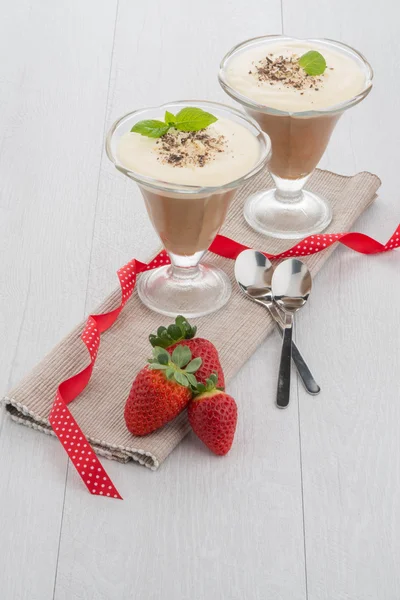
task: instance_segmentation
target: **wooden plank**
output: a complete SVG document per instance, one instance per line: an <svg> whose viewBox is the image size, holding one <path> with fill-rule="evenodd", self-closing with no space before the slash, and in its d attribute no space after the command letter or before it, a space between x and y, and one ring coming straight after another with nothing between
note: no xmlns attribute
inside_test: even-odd
<svg viewBox="0 0 400 600"><path fill-rule="evenodd" d="M69 472L55 599L60 600L75 598L97 599L142 597L149 600L195 598L199 600L238 598L293 600L305 599L305 588L297 406L295 394L291 408L284 414L274 409L273 400L279 352L276 343L265 345L237 376L230 389L238 400L241 414L236 443L231 455L221 460L212 456L190 435L157 473L152 473L135 465L105 464L125 498L123 503L105 501L90 497L82 488L75 473ZM220 57L235 43L246 37L280 29L280 3L275 1L266 4L253 0L245 4L204 1L196 14L193 4L176 0L169 2L136 3L120 0L108 111L108 123L135 107L155 104L178 98L207 98L230 102L219 89L216 74ZM145 259L159 244L151 228L136 186L116 172L104 157L102 169L87 306L92 307L115 283L115 270L133 255Z"/></svg>
<svg viewBox="0 0 400 600"><path fill-rule="evenodd" d="M400 491L399 402L400 347L399 342L400 317L395 305L400 293L399 253L374 257L361 257L344 249L338 251L316 280L309 311L299 322L297 334L306 355L312 357L313 367L320 377L324 392L317 400L307 397L300 389L301 445L303 471L308 593L310 600L399 599L400 581L397 566L400 560L398 499ZM386 242L399 220L397 166L394 159L400 140L400 124L396 117L400 87L393 69L400 57L396 19L396 5L393 1L367 6L359 0L346 1L308 0L300 4L294 0L283 0L284 32L303 37L321 36L341 40L363 51L375 70L375 86L367 100L347 113L342 119L322 163L325 167L347 173L365 170L376 172L384 181L377 203L354 227Z"/></svg>
<svg viewBox="0 0 400 600"><path fill-rule="evenodd" d="M3 6L0 24L0 53L3 58L0 65L0 252L2 260L0 279L0 327L2 343L0 349L0 386L4 393L22 376L83 316L96 201L116 10L116 2L82 2L55 3L45 0L36 4L23 0ZM21 600L46 600L53 597L67 465L66 455L54 439L18 426L4 418L0 434L0 468L3 492L0 497L2 551L0 585L2 598Z"/></svg>

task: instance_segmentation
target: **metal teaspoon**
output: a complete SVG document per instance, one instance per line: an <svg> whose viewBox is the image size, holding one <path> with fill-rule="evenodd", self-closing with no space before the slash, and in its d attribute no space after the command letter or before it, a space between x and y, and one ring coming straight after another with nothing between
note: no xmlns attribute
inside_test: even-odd
<svg viewBox="0 0 400 600"><path fill-rule="evenodd" d="M250 299L260 304L267 308L274 319L281 334L283 334L284 320L277 309L272 300L271 283L274 270L271 261L260 252L249 249L240 253L235 262L235 276L238 284L243 293ZM316 395L320 392L320 388L314 379L308 367L293 341L292 346L292 357L307 392L312 395Z"/></svg>
<svg viewBox="0 0 400 600"><path fill-rule="evenodd" d="M283 340L279 373L277 393L277 406L284 409L289 404L290 392L291 359L292 349L292 331L294 315L307 301L312 287L312 282L311 275L306 265L301 261L297 259L288 259L279 264L275 270L272 279L272 294L274 302L283 310L285 317Z"/></svg>

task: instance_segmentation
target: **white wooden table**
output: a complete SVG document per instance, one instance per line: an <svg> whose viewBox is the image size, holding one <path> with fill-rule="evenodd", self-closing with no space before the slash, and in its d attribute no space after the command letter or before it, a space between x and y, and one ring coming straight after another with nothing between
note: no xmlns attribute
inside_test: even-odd
<svg viewBox="0 0 400 600"><path fill-rule="evenodd" d="M226 459L216 460L190 435L155 474L141 467L105 462L126 501L105 501L87 494L60 445L52 438L14 424L0 411L0 595L2 600L290 600L400 600L400 419L399 252L369 258L339 248L316 279L311 302L298 319L297 334L324 391L318 399L306 395L295 381L289 410L277 411L273 403L279 349L276 337L266 341L229 387L239 404L241 416L234 449ZM2 0L0 15L0 392L6 392L116 284L115 270L133 256L144 259L158 246L136 186L111 169L103 150L104 133L115 118L134 108L180 98L203 98L230 102L216 84L218 61L232 45L248 37L269 33L327 37L346 41L365 53L376 70L375 88L368 100L342 117L321 166L346 174L368 169L383 178L380 198L355 227L385 242L400 219L399 164L400 130L398 0L367 3L363 0L204 0L198 3L188 0L39 0Z"/></svg>

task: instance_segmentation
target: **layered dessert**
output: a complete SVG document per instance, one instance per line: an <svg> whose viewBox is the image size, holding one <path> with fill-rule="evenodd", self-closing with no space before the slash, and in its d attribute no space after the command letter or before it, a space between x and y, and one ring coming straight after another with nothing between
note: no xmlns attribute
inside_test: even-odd
<svg viewBox="0 0 400 600"><path fill-rule="evenodd" d="M229 187L230 183L239 180L254 169L261 157L260 141L246 126L222 116L205 128L197 131L181 131L172 125L167 132L155 139L131 130L119 138L117 149L117 160L132 173L148 178L149 184L141 180L141 188L150 218L164 245L168 251L177 255L190 256L207 249L217 234L224 220L230 203L235 193L235 186Z"/></svg>
<svg viewBox="0 0 400 600"><path fill-rule="evenodd" d="M226 91L246 106L246 110L259 122L262 129L269 134L272 144L271 173L283 179L301 179L311 173L321 159L337 120L348 103L362 95L370 85L369 73L361 56L346 46L323 40L307 41L271 36L243 44L230 53L223 63L220 75L220 81Z"/></svg>

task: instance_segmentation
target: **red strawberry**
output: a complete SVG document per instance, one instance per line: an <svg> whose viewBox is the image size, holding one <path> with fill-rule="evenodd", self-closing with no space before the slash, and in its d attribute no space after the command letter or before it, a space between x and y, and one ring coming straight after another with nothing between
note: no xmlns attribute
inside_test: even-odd
<svg viewBox="0 0 400 600"><path fill-rule="evenodd" d="M234 399L223 391L219 390L215 386L217 379L216 374L212 374L207 381L206 385L200 384L196 387L200 393L191 401L188 407L188 418L194 432L212 452L218 455L223 455L227 454L231 447L233 442L237 421L237 406Z"/></svg>
<svg viewBox="0 0 400 600"><path fill-rule="evenodd" d="M124 415L127 428L132 434L140 436L148 434L161 427L173 419L186 407L193 395L192 388L196 386L196 379L193 374L201 364L201 358L192 359L192 354L187 346L179 346L173 351L172 356L164 349L156 347L153 351L154 358L150 361L150 365L141 370L134 380L125 408Z"/></svg>
<svg viewBox="0 0 400 600"><path fill-rule="evenodd" d="M193 357L198 357L202 359L202 364L196 373L196 377L199 382L205 384L207 379L211 373L217 373L218 377L217 385L221 388L225 388L225 381L217 350L211 342L203 338L194 338L197 328L191 326L187 320L182 316L178 316L173 324L167 328L163 327L159 327L157 331L157 335L151 334L149 337L150 343L154 346L165 348L172 352L184 339L184 343L190 348Z"/></svg>

